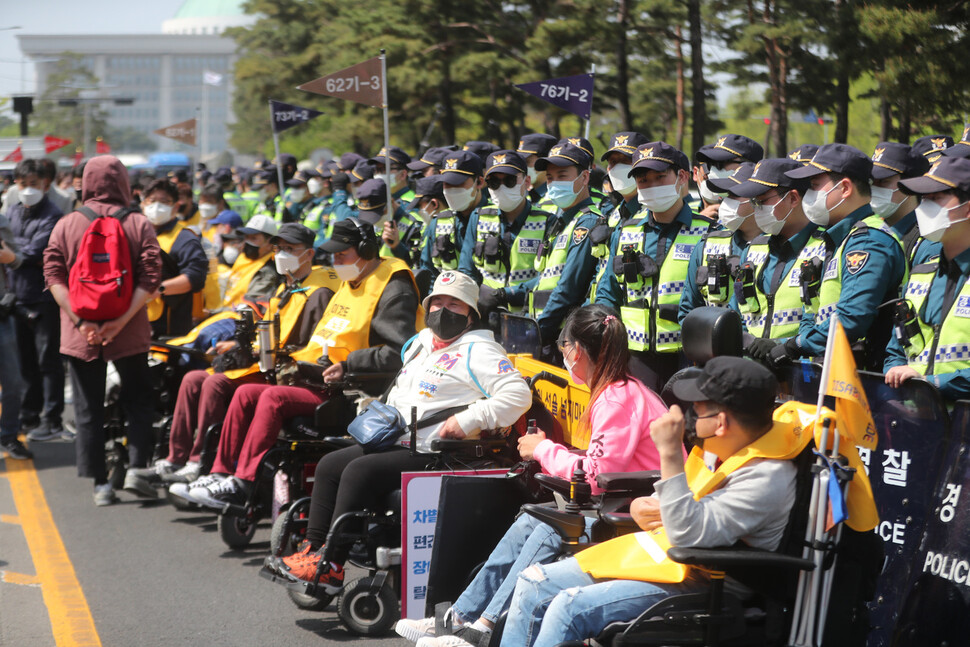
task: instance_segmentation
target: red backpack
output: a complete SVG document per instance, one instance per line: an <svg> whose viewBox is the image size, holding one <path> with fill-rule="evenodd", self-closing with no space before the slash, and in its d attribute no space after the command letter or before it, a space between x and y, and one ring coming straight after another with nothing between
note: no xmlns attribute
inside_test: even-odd
<svg viewBox="0 0 970 647"><path fill-rule="evenodd" d="M101 217L88 207L82 206L77 210L92 220L82 238L75 261L69 273L69 292L72 309L81 319L92 321L105 321L115 319L126 312L131 302L133 291L132 265L128 241L122 227L122 220L131 210L124 208L107 217Z"/></svg>

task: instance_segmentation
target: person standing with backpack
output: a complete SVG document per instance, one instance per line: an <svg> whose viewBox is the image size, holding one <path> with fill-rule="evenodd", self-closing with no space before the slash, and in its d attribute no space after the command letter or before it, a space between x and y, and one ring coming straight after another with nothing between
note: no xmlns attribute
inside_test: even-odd
<svg viewBox="0 0 970 647"><path fill-rule="evenodd" d="M152 391L147 359L152 334L145 306L161 283L161 255L154 229L143 214L128 209L131 193L126 169L116 157L104 155L91 159L85 167L82 184L82 207L57 221L44 254L44 278L61 311L61 353L67 356L71 375L77 431L76 450L79 477L94 479L94 504L101 506L115 502L116 496L107 478L103 408L107 362L113 362L121 379L120 400L128 421L127 433L130 468L147 467L152 451Z"/></svg>

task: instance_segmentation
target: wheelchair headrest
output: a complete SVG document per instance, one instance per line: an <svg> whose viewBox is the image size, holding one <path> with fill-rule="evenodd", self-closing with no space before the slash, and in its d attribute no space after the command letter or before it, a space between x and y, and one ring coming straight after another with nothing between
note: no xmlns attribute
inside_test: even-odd
<svg viewBox="0 0 970 647"><path fill-rule="evenodd" d="M727 308L705 306L696 308L686 315L682 323L681 332L683 350L688 361L698 366L702 366L714 356L742 356L743 351L741 318L737 312Z"/></svg>

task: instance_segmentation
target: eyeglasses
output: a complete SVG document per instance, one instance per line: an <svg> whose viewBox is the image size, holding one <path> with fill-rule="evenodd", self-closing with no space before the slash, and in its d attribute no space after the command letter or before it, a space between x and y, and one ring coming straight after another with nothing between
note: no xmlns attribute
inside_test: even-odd
<svg viewBox="0 0 970 647"><path fill-rule="evenodd" d="M758 207L765 206L774 206L774 204L777 204L785 199L791 191L787 191L787 192L779 197L777 195L767 198L762 197L760 198L751 198L750 201L753 206ZM774 197L778 197L778 201L770 205L766 201L771 199Z"/></svg>
<svg viewBox="0 0 970 647"><path fill-rule="evenodd" d="M486 178L485 182L488 188L494 190L498 190L503 185L508 188L514 188L518 183L518 177L515 175L506 175L502 178L493 175Z"/></svg>
<svg viewBox="0 0 970 647"><path fill-rule="evenodd" d="M556 340L556 344L558 349L561 354L565 354L565 346L568 344L572 345L574 342L561 338Z"/></svg>

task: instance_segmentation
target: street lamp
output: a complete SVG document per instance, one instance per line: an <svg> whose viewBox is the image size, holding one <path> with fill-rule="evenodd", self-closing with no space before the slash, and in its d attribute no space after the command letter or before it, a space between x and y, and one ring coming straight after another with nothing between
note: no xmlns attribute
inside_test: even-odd
<svg viewBox="0 0 970 647"><path fill-rule="evenodd" d="M109 101L119 106L127 106L132 105L135 101L135 97L89 96L87 97L77 97L58 99L57 102L59 106L76 107L80 104L84 106L84 126L82 148L85 152L91 150L88 146L90 123L90 108L92 104L98 104Z"/></svg>

